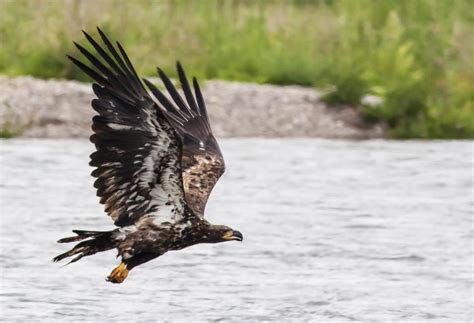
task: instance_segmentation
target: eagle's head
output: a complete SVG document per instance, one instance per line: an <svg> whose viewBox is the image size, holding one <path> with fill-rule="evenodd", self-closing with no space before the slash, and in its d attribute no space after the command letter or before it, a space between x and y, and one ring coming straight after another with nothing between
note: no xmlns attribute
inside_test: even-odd
<svg viewBox="0 0 474 323"><path fill-rule="evenodd" d="M226 226L222 225L209 225L206 229L202 236L202 242L207 243L215 243L235 240L238 241L243 241L243 236L241 232L232 229Z"/></svg>

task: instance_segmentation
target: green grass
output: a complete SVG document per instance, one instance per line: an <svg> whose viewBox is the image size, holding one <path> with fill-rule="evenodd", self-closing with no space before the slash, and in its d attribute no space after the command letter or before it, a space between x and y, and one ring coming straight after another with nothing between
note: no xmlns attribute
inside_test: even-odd
<svg viewBox="0 0 474 323"><path fill-rule="evenodd" d="M65 57L65 53L76 53L70 41L75 40L85 45L80 29L85 29L96 35L95 26L99 25L112 37L123 43L142 75L154 75L157 63L172 74L175 60L180 59L188 70L199 77L281 84L297 84L328 89L327 102L358 105L363 95L374 94L383 97L384 103L377 107L361 107L361 112L368 121L385 122L390 126L392 136L396 138L474 138L474 68L472 62L474 55L474 6L472 0L340 0L312 1L308 0L280 1L185 0L163 1L139 0L132 1L92 0L55 1L51 0L0 0L0 73L11 75L29 74L44 78L86 79Z"/></svg>
<svg viewBox="0 0 474 323"><path fill-rule="evenodd" d="M7 139L16 137L20 135L23 131L12 127L9 124L8 126L4 126L0 127L0 138Z"/></svg>
<svg viewBox="0 0 474 323"><path fill-rule="evenodd" d="M0 120L0 139L3 138L7 139L16 137L20 135L27 130L31 126L32 122L32 115L28 120L22 124L14 121L15 119L13 111L14 107L7 103L3 114L3 120Z"/></svg>

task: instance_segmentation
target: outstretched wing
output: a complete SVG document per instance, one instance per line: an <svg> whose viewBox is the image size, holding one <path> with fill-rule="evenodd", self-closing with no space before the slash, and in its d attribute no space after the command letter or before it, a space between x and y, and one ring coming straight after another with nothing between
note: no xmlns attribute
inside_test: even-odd
<svg viewBox="0 0 474 323"><path fill-rule="evenodd" d="M155 102L148 94L121 45L117 43L118 51L99 28L98 30L107 51L90 36L84 32L87 39L97 52L97 57L79 45L77 47L94 67L89 67L73 57L69 58L95 81L93 88L97 98L92 101L92 106L99 114L93 118L93 134L90 139L98 150L92 154L90 165L97 167L91 174L98 179L94 183L101 203L105 205L105 210L112 218L117 226L124 226L132 224L142 217L153 217L160 222L175 222L184 219L186 205L182 183L181 164L181 142Z"/></svg>
<svg viewBox="0 0 474 323"><path fill-rule="evenodd" d="M196 78L193 78L194 96L183 69L178 61L177 70L181 85L186 101L180 95L171 81L162 70L158 68L158 73L171 97L174 104L157 88L145 79L145 82L162 106L162 113L168 120L182 140L183 147L181 164L184 190L187 203L197 216L203 217L206 203L213 188L225 169L224 159L217 143L212 133L206 108L201 91Z"/></svg>

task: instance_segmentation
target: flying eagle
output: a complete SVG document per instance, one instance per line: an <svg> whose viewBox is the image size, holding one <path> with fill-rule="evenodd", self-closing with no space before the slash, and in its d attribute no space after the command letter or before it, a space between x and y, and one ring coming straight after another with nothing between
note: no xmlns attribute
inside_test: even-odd
<svg viewBox="0 0 474 323"><path fill-rule="evenodd" d="M200 243L214 243L234 240L242 241L243 237L240 232L223 225L214 225L204 219L204 210L211 191L225 169L224 160L218 145L212 133L206 108L197 79L193 78L194 95L181 64L177 61L177 71L184 98L179 93L171 81L159 67L158 73L168 93L169 97L147 80L142 80L156 99L155 101L144 86L120 43L114 46L104 33L98 28L103 46L84 31L85 36L97 53L96 57L79 44L73 43L92 65L91 67L70 56L71 61L95 81L92 87L97 98L91 101L92 107L98 114L93 119L91 142L95 144L96 150L91 156L90 166L96 167L91 176L97 178L94 184L101 203L105 205L105 210L118 228L111 231L95 231L73 230L76 236L59 239L59 243L81 241L70 250L52 259L56 262L68 257L75 256L69 263L75 262L85 256L116 248L121 259L120 265L114 268L106 280L113 283L123 283L131 269L160 256L170 250L178 250Z"/></svg>

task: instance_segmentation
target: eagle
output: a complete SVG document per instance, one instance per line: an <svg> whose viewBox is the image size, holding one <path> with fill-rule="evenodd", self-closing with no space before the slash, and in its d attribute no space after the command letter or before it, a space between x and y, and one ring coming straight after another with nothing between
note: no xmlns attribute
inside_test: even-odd
<svg viewBox="0 0 474 323"><path fill-rule="evenodd" d="M141 80L120 43L113 44L101 29L97 27L102 45L83 30L85 37L95 51L95 55L74 41L76 48L90 62L86 64L71 56L67 56L73 63L94 80L92 87L96 96L90 104L97 113L92 120L93 133L90 138L96 149L91 155L89 164L95 168L90 175L96 178L94 185L107 214L113 219L116 229L108 231L73 230L75 236L59 239L59 243L79 242L72 249L55 257L54 262L74 256L68 264L102 251L117 249L121 262L106 279L112 283L122 283L133 268L160 256L171 250L178 250L200 243L215 243L227 241L243 241L242 233L227 226L211 224L204 217L205 206L213 188L225 169L224 159L211 129L208 115L202 93L196 78L192 79L192 88L181 65L177 62L177 73L184 98L166 74L158 67L158 74L168 95L146 79Z"/></svg>

